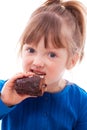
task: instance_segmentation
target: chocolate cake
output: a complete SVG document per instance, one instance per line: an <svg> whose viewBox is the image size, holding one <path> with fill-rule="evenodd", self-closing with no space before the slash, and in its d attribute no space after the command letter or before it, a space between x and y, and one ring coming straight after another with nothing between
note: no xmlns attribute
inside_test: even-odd
<svg viewBox="0 0 87 130"><path fill-rule="evenodd" d="M43 95L44 91L46 88L45 80L44 76L36 75L31 76L33 77L29 76L31 77L27 77L21 78L16 80L15 85L15 90L16 90L18 94L24 95L25 94L33 96L39 96Z"/></svg>

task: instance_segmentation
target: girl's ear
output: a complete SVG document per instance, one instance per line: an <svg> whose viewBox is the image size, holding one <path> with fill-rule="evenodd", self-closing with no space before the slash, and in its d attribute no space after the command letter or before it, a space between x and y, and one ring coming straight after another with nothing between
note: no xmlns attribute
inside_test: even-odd
<svg viewBox="0 0 87 130"><path fill-rule="evenodd" d="M76 64L79 58L79 54L78 53L74 54L71 58L70 56L68 63L67 61L67 67L65 68L70 69L72 69Z"/></svg>

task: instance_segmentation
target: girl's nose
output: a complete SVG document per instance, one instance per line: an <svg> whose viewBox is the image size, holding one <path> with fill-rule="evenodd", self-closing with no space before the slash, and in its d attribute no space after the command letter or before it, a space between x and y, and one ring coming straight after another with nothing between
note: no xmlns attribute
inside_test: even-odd
<svg viewBox="0 0 87 130"><path fill-rule="evenodd" d="M42 57L38 56L34 58L33 62L33 66L38 69L39 68L43 68L44 66L44 59L43 61Z"/></svg>

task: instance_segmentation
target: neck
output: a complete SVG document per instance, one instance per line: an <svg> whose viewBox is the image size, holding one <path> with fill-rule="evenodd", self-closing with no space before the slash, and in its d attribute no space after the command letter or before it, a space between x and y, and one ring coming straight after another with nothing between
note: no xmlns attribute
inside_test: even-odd
<svg viewBox="0 0 87 130"><path fill-rule="evenodd" d="M66 85L66 80L62 79L61 80L56 82L52 84L47 86L47 92L49 92L53 93L58 92L64 89Z"/></svg>

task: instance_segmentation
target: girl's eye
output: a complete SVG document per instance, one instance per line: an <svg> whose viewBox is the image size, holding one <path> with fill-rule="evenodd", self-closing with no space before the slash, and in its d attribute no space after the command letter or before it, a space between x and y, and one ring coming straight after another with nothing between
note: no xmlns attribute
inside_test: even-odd
<svg viewBox="0 0 87 130"><path fill-rule="evenodd" d="M35 49L33 48L29 48L26 50L30 53L34 53L35 51Z"/></svg>
<svg viewBox="0 0 87 130"><path fill-rule="evenodd" d="M49 56L52 58L56 57L56 54L52 52L51 53L50 51Z"/></svg>

